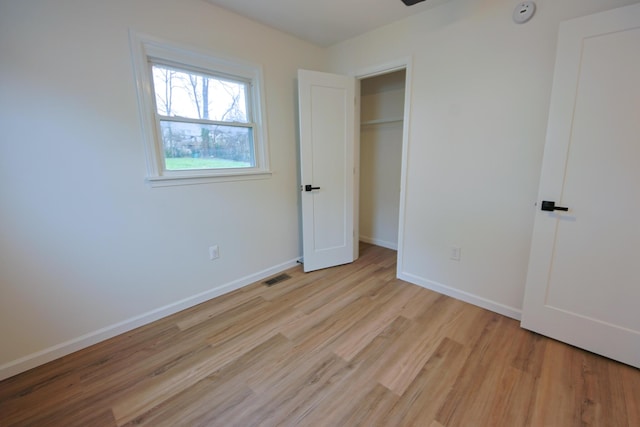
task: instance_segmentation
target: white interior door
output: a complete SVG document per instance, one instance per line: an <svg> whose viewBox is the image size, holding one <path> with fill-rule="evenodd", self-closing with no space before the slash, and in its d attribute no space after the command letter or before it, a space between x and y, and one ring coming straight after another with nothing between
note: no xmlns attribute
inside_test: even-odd
<svg viewBox="0 0 640 427"><path fill-rule="evenodd" d="M640 4L564 22L560 28L557 56L538 207L534 230L524 304L522 326L551 337L640 368L640 268L640 127ZM540 210L542 200L557 202L557 206L568 207L568 212Z"/></svg>
<svg viewBox="0 0 640 427"><path fill-rule="evenodd" d="M299 98L301 175L304 271L310 271L351 262L357 257L357 243L354 237L356 208L356 200L354 187L356 134L355 126L357 114L356 105L355 78L306 70L298 70Z"/></svg>

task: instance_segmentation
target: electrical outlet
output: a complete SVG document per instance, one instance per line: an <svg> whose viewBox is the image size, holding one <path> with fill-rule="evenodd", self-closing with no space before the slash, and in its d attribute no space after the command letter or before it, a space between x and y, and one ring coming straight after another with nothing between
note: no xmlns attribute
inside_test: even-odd
<svg viewBox="0 0 640 427"><path fill-rule="evenodd" d="M209 247L209 254L210 260L214 260L218 258L219 258L220 254L219 253L219 249L218 245L214 245Z"/></svg>
<svg viewBox="0 0 640 427"><path fill-rule="evenodd" d="M461 247L453 246L451 246L450 251L450 259L456 261L460 261L461 257Z"/></svg>

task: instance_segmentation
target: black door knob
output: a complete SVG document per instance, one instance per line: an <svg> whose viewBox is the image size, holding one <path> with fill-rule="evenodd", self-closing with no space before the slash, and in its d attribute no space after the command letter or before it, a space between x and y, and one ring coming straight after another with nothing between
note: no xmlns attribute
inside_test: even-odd
<svg viewBox="0 0 640 427"><path fill-rule="evenodd" d="M311 185L305 185L305 191L308 192L315 190L319 190L321 188L319 187L314 187Z"/></svg>

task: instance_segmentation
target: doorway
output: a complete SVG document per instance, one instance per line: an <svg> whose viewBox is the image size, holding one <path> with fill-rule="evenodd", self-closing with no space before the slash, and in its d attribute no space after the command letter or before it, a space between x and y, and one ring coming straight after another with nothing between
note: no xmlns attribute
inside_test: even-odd
<svg viewBox="0 0 640 427"><path fill-rule="evenodd" d="M359 189L359 241L391 249L398 251L401 197L402 159L405 110L406 71L404 68L360 79L360 155L359 166L360 170Z"/></svg>

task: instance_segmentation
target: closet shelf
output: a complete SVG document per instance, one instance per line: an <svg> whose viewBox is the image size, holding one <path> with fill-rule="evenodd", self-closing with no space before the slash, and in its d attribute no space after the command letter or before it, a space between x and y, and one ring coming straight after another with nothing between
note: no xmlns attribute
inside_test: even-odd
<svg viewBox="0 0 640 427"><path fill-rule="evenodd" d="M362 126L374 125L381 124L392 123L403 122L403 117L399 117L397 118L378 119L372 120L364 121L359 124Z"/></svg>

